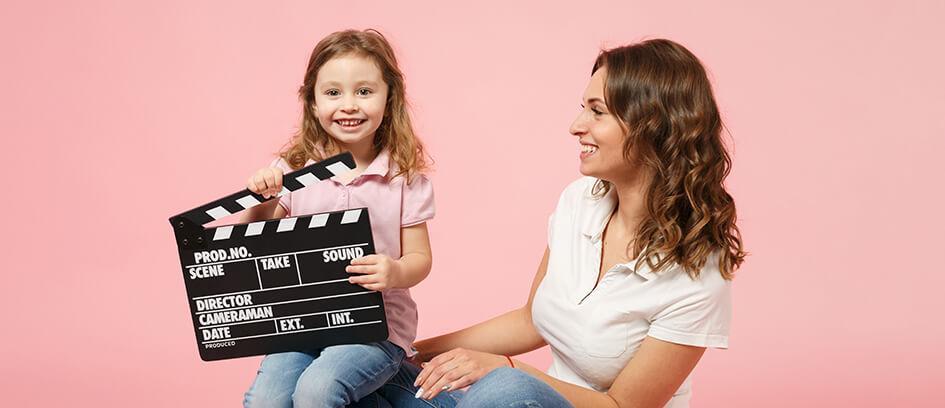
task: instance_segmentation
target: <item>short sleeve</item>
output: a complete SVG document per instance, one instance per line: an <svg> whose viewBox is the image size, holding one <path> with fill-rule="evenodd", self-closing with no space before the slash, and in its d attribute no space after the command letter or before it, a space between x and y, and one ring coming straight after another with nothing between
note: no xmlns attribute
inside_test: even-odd
<svg viewBox="0 0 945 408"><path fill-rule="evenodd" d="M672 303L654 316L648 334L652 337L669 342L699 347L728 348L728 342L731 319L731 283L723 279L716 268L705 268L699 278L693 280L681 271L680 282L687 281L686 290L679 296L674 296Z"/></svg>
<svg viewBox="0 0 945 408"><path fill-rule="evenodd" d="M427 221L433 218L435 214L434 194L432 183L426 175L416 174L409 184L404 178L403 183L403 189L401 215L401 226L406 227L419 224Z"/></svg>
<svg viewBox="0 0 945 408"><path fill-rule="evenodd" d="M270 163L270 167L276 167L281 169L285 175L293 171L294 171L284 159L280 157L278 157ZM291 205L292 195L294 194L290 193L284 195L279 198L279 204L286 212L288 216L292 216Z"/></svg>

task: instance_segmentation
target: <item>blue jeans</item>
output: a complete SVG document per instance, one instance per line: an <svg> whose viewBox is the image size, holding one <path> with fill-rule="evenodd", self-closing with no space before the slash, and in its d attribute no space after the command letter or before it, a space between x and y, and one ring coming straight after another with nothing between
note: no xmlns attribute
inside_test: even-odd
<svg viewBox="0 0 945 408"><path fill-rule="evenodd" d="M550 386L536 377L522 370L506 367L494 370L474 384L465 392L460 390L441 393L431 400L414 399L417 388L412 385L420 370L412 364L404 363L400 369L387 383L374 393L363 399L356 407L361 408L389 407L402 408L467 408L490 407L551 408L573 408L572 404Z"/></svg>
<svg viewBox="0 0 945 408"><path fill-rule="evenodd" d="M313 352L288 352L268 355L263 359L254 382L244 397L244 408L271 408L344 407L362 399L384 385L398 370L406 354L401 348L388 341L378 343L337 345Z"/></svg>

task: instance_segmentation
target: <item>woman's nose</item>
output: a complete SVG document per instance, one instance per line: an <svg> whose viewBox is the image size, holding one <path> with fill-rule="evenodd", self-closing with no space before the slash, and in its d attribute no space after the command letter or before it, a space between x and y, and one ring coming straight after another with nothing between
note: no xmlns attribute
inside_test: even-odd
<svg viewBox="0 0 945 408"><path fill-rule="evenodd" d="M587 130L584 119L584 113L582 112L572 123L568 131L573 135L578 136L585 134Z"/></svg>

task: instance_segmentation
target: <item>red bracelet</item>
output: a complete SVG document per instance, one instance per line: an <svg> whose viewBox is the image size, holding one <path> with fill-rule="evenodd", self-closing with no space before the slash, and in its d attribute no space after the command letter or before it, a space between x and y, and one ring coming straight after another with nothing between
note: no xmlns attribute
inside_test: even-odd
<svg viewBox="0 0 945 408"><path fill-rule="evenodd" d="M507 355L504 356L508 359L508 360L510 364L510 367L515 368L514 364L511 358Z"/></svg>

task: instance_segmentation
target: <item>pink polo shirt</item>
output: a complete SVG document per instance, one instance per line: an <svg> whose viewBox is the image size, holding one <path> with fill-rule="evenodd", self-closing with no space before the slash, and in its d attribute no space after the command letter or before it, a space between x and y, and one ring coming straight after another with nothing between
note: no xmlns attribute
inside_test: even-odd
<svg viewBox="0 0 945 408"><path fill-rule="evenodd" d="M288 217L365 207L368 209L376 253L386 255L395 260L402 256L400 238L401 228L423 223L433 218L435 211L432 184L425 175L416 174L408 186L403 176L390 179L396 172L390 167L389 152L383 149L364 172L345 185L335 177L282 196L279 203L288 213ZM410 348L416 337L418 316L416 305L410 295L409 289L395 288L382 291L389 331L389 341L401 347L410 355ZM293 170L284 159L280 158L271 164L287 173ZM315 163L310 159L305 166Z"/></svg>

